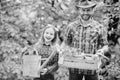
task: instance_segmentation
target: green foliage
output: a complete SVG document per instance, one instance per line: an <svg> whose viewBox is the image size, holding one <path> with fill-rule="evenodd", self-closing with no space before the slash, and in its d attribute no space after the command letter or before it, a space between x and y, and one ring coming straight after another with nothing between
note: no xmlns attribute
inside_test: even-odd
<svg viewBox="0 0 120 80"><path fill-rule="evenodd" d="M53 4L52 0L1 0L0 11L0 79L5 80L12 80L23 79L21 72L22 72L21 69L22 60L21 56L22 54L21 52L24 47L35 44L38 40L38 39L41 35L42 30L48 23L53 24L57 26L58 27L63 28L60 30L65 30L67 23L75 19L79 16L79 13L76 12L76 9L75 4L76 6L75 0L54 0L54 4ZM61 78L61 76L64 77L68 76L68 71L64 72L64 75L62 75L58 71L57 75L60 75L58 79L60 80ZM118 13L113 11L113 13L111 12L113 14L119 15ZM117 3L115 7L118 8L120 7L116 7L117 6L119 6ZM112 9L114 9L113 7Z"/></svg>

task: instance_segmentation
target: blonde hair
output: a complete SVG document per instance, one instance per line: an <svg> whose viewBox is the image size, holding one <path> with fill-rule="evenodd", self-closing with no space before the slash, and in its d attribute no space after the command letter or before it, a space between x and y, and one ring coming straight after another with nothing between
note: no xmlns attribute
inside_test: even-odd
<svg viewBox="0 0 120 80"><path fill-rule="evenodd" d="M35 45L36 47L40 45L44 44L45 41L43 35L44 37L44 33L47 29L52 28L54 31L54 37L52 41L51 42L53 46L55 43L56 43L58 35L57 29L55 28L56 27L50 24L48 24L43 30L41 35L38 41Z"/></svg>

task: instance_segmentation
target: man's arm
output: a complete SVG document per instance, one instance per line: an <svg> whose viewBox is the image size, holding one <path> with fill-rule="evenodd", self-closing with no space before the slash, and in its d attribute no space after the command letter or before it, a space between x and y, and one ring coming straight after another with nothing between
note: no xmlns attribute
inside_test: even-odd
<svg viewBox="0 0 120 80"><path fill-rule="evenodd" d="M99 38L100 43L99 46L100 46L96 53L97 54L104 58L108 59L110 59L105 56L105 53L109 51L109 48L107 38L107 28L105 26L101 25L98 26L100 26L99 33L100 37Z"/></svg>

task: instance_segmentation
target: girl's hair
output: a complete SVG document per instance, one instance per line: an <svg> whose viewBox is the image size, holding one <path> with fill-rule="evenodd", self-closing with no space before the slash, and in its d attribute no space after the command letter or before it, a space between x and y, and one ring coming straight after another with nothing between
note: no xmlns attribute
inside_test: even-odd
<svg viewBox="0 0 120 80"><path fill-rule="evenodd" d="M51 25L47 25L44 29L42 33L41 37L38 42L38 43L43 44L45 43L44 34L47 29L52 28L54 31L54 37L52 41L51 42L53 46L56 42L57 40L57 38L58 34L57 36L58 33L55 27L56 26Z"/></svg>

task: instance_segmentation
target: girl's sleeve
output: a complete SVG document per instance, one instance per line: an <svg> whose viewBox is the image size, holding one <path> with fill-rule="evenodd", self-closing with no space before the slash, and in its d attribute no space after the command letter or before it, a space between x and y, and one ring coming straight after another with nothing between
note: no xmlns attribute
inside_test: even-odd
<svg viewBox="0 0 120 80"><path fill-rule="evenodd" d="M56 54L53 58L48 64L47 70L48 68L48 73L55 72L58 68L58 63L59 53L57 51ZM52 64L52 65L51 66L51 64Z"/></svg>

